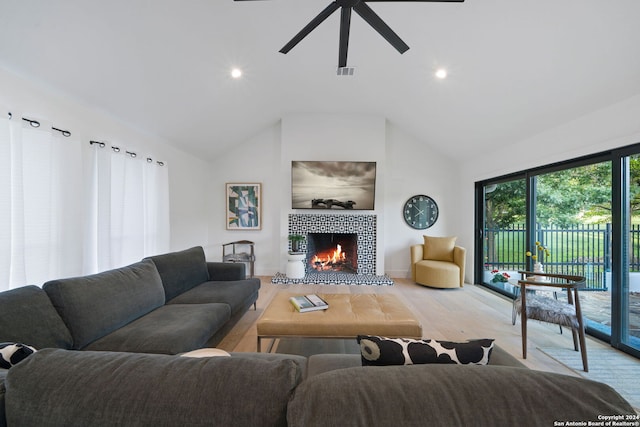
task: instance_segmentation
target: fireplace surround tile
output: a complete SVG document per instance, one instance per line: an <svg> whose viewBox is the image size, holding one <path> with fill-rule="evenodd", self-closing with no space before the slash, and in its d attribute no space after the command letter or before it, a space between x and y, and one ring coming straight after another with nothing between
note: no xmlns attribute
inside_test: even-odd
<svg viewBox="0 0 640 427"><path fill-rule="evenodd" d="M357 234L357 274L338 272L313 272L307 267L305 277L301 279L292 279L281 273L277 273L272 279L272 283L281 284L337 284L360 285L394 285L393 279L386 275L376 275L377 252L376 248L377 236L377 216L372 214L290 214L288 220L288 234L297 234L306 235L310 233ZM307 252L307 241L300 246L302 251Z"/></svg>
<svg viewBox="0 0 640 427"><path fill-rule="evenodd" d="M366 275L347 273L335 272L321 273L311 272L305 274L305 277L300 279L293 279L286 276L286 274L278 273L271 278L271 283L278 284L309 284L332 285L363 285L386 286L390 286L394 284L393 279L386 275L379 276L375 275Z"/></svg>
<svg viewBox="0 0 640 427"><path fill-rule="evenodd" d="M356 214L358 215L333 214L289 214L288 233L305 235L309 233L340 233L357 234L357 275L376 275L376 263L377 219L376 215ZM302 250L307 252L306 241L302 245Z"/></svg>

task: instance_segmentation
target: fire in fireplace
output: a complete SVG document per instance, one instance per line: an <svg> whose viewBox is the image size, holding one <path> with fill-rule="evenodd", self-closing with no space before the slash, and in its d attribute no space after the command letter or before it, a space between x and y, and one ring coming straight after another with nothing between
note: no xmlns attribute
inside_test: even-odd
<svg viewBox="0 0 640 427"><path fill-rule="evenodd" d="M324 272L336 271L353 273L357 273L357 234L331 233L309 233L307 237L307 259L309 271Z"/></svg>

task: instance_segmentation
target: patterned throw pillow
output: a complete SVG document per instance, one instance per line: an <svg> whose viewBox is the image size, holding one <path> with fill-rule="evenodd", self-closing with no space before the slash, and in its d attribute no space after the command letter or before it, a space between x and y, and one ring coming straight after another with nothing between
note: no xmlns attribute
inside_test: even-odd
<svg viewBox="0 0 640 427"><path fill-rule="evenodd" d="M0 368L8 369L23 360L30 355L37 351L34 347L19 343L5 342L0 343Z"/></svg>
<svg viewBox="0 0 640 427"><path fill-rule="evenodd" d="M455 342L426 339L422 340L401 338L389 338L377 336L359 335L357 339L360 346L362 363L363 366L403 365L436 363L451 364L469 364L486 365L489 361L494 343L494 339L478 339L465 342Z"/></svg>

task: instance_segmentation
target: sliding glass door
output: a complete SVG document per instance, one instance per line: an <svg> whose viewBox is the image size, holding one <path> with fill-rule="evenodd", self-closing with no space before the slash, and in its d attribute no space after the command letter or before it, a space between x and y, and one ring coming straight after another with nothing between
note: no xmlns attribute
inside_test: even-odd
<svg viewBox="0 0 640 427"><path fill-rule="evenodd" d="M611 309L611 254L612 232L611 200L612 196L611 169L611 161L601 162L554 171L534 176L535 184L535 201L533 213L535 220L532 241L537 241L550 251L547 256L541 255L544 271L549 273L572 274L586 277L586 285L580 294L582 309L588 327L608 337L611 333L612 314Z"/></svg>
<svg viewBox="0 0 640 427"><path fill-rule="evenodd" d="M516 279L518 270L525 269L524 259L526 234L526 181L524 176L506 181L488 184L482 188L484 207L483 215L482 240L483 263L482 270L482 283L502 293L513 294L513 284L509 283L510 278Z"/></svg>
<svg viewBox="0 0 640 427"><path fill-rule="evenodd" d="M614 313L617 326L612 337L612 345L634 352L640 352L640 154L622 155L618 160L619 167L620 225L621 243L619 253L619 271L616 282L620 285L614 289L613 298Z"/></svg>
<svg viewBox="0 0 640 427"><path fill-rule="evenodd" d="M525 253L533 250L537 241L549 250L541 260L545 272L577 274L586 277L586 286L580 295L588 333L609 342L614 346L640 358L640 143L636 145L476 183L476 206L475 281L509 296L514 296L514 286L508 280L518 278L517 271L531 269L532 263Z"/></svg>

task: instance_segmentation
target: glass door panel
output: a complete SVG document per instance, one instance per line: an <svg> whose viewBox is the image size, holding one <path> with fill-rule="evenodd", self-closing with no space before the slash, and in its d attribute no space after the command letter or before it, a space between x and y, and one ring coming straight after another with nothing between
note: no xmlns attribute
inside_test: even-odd
<svg viewBox="0 0 640 427"><path fill-rule="evenodd" d="M620 338L621 343L640 351L640 155L636 154L623 159L624 166L622 176L624 183L623 208L622 212L623 222L622 226L624 242L621 244L625 251L622 257L622 272L620 282Z"/></svg>
<svg viewBox="0 0 640 427"><path fill-rule="evenodd" d="M586 289L581 290L580 297L583 313L586 319L587 327L593 329L606 336L611 336L612 316L611 299L611 245L612 241L611 192L611 162L607 161L548 173L536 177L534 198L535 226L532 245L536 242L548 249L548 253L536 251L534 247L528 249L537 254L545 272L582 275L586 277Z"/></svg>
<svg viewBox="0 0 640 427"><path fill-rule="evenodd" d="M485 185L483 189L484 197L483 252L483 272L482 283L502 293L513 295L514 286L508 282L509 278L518 279L517 271L525 268L524 254L526 231L526 182L524 178L510 181Z"/></svg>

